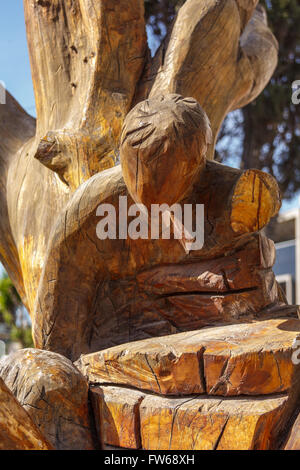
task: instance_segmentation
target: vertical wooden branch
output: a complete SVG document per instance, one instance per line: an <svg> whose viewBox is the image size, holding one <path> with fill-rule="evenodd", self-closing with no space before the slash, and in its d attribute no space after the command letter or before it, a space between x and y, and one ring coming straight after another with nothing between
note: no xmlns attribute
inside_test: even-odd
<svg viewBox="0 0 300 470"><path fill-rule="evenodd" d="M37 132L42 140L36 156L43 164L58 172L62 180L74 188L98 171L113 166L117 156L119 137L123 120L130 108L137 82L143 69L147 45L145 29L143 0L53 0L49 2L38 0L24 1L27 31L37 109L38 126Z"/></svg>
<svg viewBox="0 0 300 470"><path fill-rule="evenodd" d="M25 142L33 137L35 132L35 120L24 111L11 95L7 91L6 96L6 104L0 104L0 229L0 254L1 260L4 266L23 299L26 304L25 292L18 251L16 245L12 232L11 221L9 220L7 196L7 179L9 166L16 157L16 154Z"/></svg>

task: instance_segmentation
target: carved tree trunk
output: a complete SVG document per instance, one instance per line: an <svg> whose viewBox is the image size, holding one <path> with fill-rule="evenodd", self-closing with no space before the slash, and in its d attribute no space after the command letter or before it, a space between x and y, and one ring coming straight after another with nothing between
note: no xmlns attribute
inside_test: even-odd
<svg viewBox="0 0 300 470"><path fill-rule="evenodd" d="M36 130L33 121L9 94L6 106L0 106L0 257L33 318L35 346L62 353L75 360L80 354L125 341L194 328L222 321L236 322L239 316L257 315L262 309L281 305L271 268L273 260L272 246L257 233L279 209L277 184L259 172L243 173L202 159L202 174L195 172L188 188L178 184L181 174L174 171L171 182L181 188L175 200L206 203L206 245L199 253L187 254L179 242L172 240L103 241L96 237L96 209L100 202L112 202L117 208L119 195L134 195L129 182L125 185L120 166L113 167L119 155L119 140L126 115L141 100L174 93L197 99L211 122L213 141L206 158L213 160L214 146L221 123L228 112L248 103L258 95L271 77L277 61L277 42L267 26L265 14L255 0L188 0L179 11L156 56L152 60L148 51L144 20L143 0L24 0L26 24L37 111ZM170 292L160 292L153 303L155 286L146 277L162 265L181 266L196 262L197 270L210 273L209 278L189 288L192 279L179 270L179 280L192 296L167 298ZM221 292L219 304L211 299ZM251 289L257 290L257 296L251 295ZM248 269L247 253L251 253Z"/></svg>

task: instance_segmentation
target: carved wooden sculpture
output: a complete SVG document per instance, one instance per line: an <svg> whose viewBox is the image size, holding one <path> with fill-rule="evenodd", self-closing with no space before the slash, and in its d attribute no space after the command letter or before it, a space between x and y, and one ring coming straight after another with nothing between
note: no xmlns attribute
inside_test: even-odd
<svg viewBox="0 0 300 470"><path fill-rule="evenodd" d="M261 92L273 73L277 60L277 42L267 26L265 13L256 0L186 0L155 57L151 60L147 45L142 0L50 0L24 0L25 15L37 110L37 123L25 113L9 94L6 106L0 106L0 256L32 317L35 347L61 354L74 361L84 354L77 364L90 381L101 384L105 380L113 387L93 390L93 400L98 429L106 444L137 448L231 448L270 448L279 445L278 433L286 429L296 407L299 386L294 378L295 368L287 361L299 332L298 321L284 318L296 315L296 308L288 306L278 289L272 269L275 258L274 244L259 232L280 209L280 197L276 180L259 170L240 171L214 162L214 147L220 126L227 113L250 102ZM100 203L112 203L119 221L121 196L127 196L128 206L136 202L148 208L155 204L204 204L204 246L191 252L184 240L139 238L98 239L96 231ZM124 362L121 376L103 372L104 359L97 351L116 346L107 352L118 371L120 360L131 346L121 344L145 338L156 338L133 348L131 353L137 365L134 374ZM205 394L194 398L188 411L182 398L172 402L168 398L147 396L143 375L151 373L154 393ZM113 386L130 383L134 375L138 391L131 395L129 411L124 402L130 391L123 397ZM206 340L200 331L195 332L196 344L184 339L180 350L181 334L211 326ZM173 438L172 413L179 408L183 407L178 436ZM259 395L279 393L284 395L241 403L239 394ZM204 410L183 443L180 436L189 427L188 422L200 409ZM271 346L261 370L257 371L253 365L261 361L263 340ZM237 329L236 336L226 342L231 326L219 337L217 325L232 325ZM216 399L207 395L233 395L212 415ZM165 340L159 341L156 337L169 334L170 354L164 357ZM117 434L123 419L128 419L129 436ZM157 422L161 419L164 424L164 441L157 437ZM226 368L236 341L240 346L235 360ZM196 434L209 417L213 426L204 433ZM154 344L154 359L149 358L143 345L151 350ZM286 331L281 344L277 330ZM234 439L238 433L244 436L239 442ZM137 419L140 423L141 434L137 433ZM120 155L121 165L113 166ZM256 340L244 339L253 333ZM192 383L186 384L187 377L192 375ZM217 346L209 340L218 337ZM214 351L209 358L205 349ZM235 379L229 382L233 370ZM248 363L249 353L254 359Z"/></svg>

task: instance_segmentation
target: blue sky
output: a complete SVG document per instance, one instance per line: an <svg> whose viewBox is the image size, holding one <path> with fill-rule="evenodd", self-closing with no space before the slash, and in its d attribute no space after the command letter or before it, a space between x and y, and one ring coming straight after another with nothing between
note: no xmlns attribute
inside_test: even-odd
<svg viewBox="0 0 300 470"><path fill-rule="evenodd" d="M23 7L23 0L13 0L5 1L1 0L0 30L0 80L4 81L8 90L30 114L35 115L35 105L27 46L25 30L25 25Z"/></svg>
<svg viewBox="0 0 300 470"><path fill-rule="evenodd" d="M25 109L29 113L35 116L35 104L31 76L26 38L23 5L23 0L15 0L3 1L1 3L0 28L0 80L6 84L6 87ZM289 202L284 202L283 206L283 210L294 207L300 206L299 195ZM151 41L152 50L157 47L156 41Z"/></svg>

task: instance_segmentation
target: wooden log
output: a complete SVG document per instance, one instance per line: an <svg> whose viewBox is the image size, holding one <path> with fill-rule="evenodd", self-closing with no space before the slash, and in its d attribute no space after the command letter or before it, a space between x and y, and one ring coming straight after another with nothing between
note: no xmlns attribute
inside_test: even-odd
<svg viewBox="0 0 300 470"><path fill-rule="evenodd" d="M231 226L235 233L241 233L258 231L268 223L273 216L278 213L281 205L279 188L275 180L269 174L256 170L247 170L240 177L234 189L232 200L231 215Z"/></svg>
<svg viewBox="0 0 300 470"><path fill-rule="evenodd" d="M265 450L272 449L276 444L276 438L273 432L273 423L283 426L281 422L287 400L286 396L280 396L275 397L253 398L220 399L211 397L170 399L162 397L150 396L145 397L140 406L141 432L143 450Z"/></svg>
<svg viewBox="0 0 300 470"><path fill-rule="evenodd" d="M206 393L212 395L232 396L241 395L265 395L289 391L295 367L292 362L293 344L300 334L300 321L295 319L276 319L257 322L212 328L189 332L124 344L92 354L83 356L75 363L91 383L128 385L162 395L185 395Z"/></svg>
<svg viewBox="0 0 300 470"><path fill-rule="evenodd" d="M144 397L143 393L138 391L125 389L120 387L91 387L92 402L100 440L107 445L131 449L139 449L141 446L139 408L140 404Z"/></svg>
<svg viewBox="0 0 300 470"><path fill-rule="evenodd" d="M52 445L47 440L25 410L20 404L10 391L1 378L0 379L0 450L53 450Z"/></svg>
<svg viewBox="0 0 300 470"><path fill-rule="evenodd" d="M149 390L155 393L166 395L184 395L204 393L205 389L200 363L204 348L200 340L195 344L190 344L182 338L172 335L168 337L164 337L157 339L145 340L122 345L96 353L82 356L75 364L87 378L91 382L102 384L108 383L115 384L130 385L141 390Z"/></svg>
<svg viewBox="0 0 300 470"><path fill-rule="evenodd" d="M236 326L231 327L232 331L232 337L227 337L230 346L224 346L221 341L207 347L203 355L204 367L204 372L206 379L207 393L213 395L237 395L242 394L256 395L288 391L291 387L295 369L292 359L294 342L299 336L299 320L282 320L271 320L255 323L246 327L239 332Z"/></svg>
<svg viewBox="0 0 300 470"><path fill-rule="evenodd" d="M216 450L277 449L286 447L285 442L297 443L295 439L291 440L292 434L296 439L297 421L292 427L299 409L300 387L299 365L295 364L291 387L287 395L260 395L256 397L214 397L207 395L190 395L182 398L157 396L151 393L137 391L130 388L118 387L109 385L93 386L91 390L96 391L96 421L104 436L121 436L127 426L132 429L130 418L128 414L128 403L136 403L135 415L138 426L134 432L135 439L142 442L143 449L152 450ZM107 415L100 421L99 407L106 409ZM281 324L282 331L293 330L293 325ZM116 447L102 444L108 450L121 449L126 447ZM298 356L296 348L294 354Z"/></svg>
<svg viewBox="0 0 300 470"><path fill-rule="evenodd" d="M183 398L168 398L140 392L127 388L107 386L93 387L94 398L103 411L102 416L97 412L96 419L107 444L114 447L121 445L121 449L141 443L144 450L264 450L276 448L278 436L282 433L287 421L286 410L288 406L288 397L284 395L257 397L251 397L226 398L203 396L191 396ZM135 419L139 426L133 426L133 414ZM134 414L127 411L132 407L134 405Z"/></svg>
<svg viewBox="0 0 300 470"><path fill-rule="evenodd" d="M89 421L88 400L88 386L85 379L69 360L55 353L31 349L25 349L16 352L0 360L0 376L11 391L21 404L40 431L56 450L90 450L94 448L91 432L91 426Z"/></svg>
<svg viewBox="0 0 300 470"><path fill-rule="evenodd" d="M19 149L23 146L25 142L33 137L35 132L35 120L27 114L10 94L6 91L6 105L0 105L0 133L1 137L0 142L0 222L0 253L1 261L13 282L24 302L26 305L26 299L23 275L17 245L13 235L13 229L8 211L7 188L7 182L9 167Z"/></svg>

